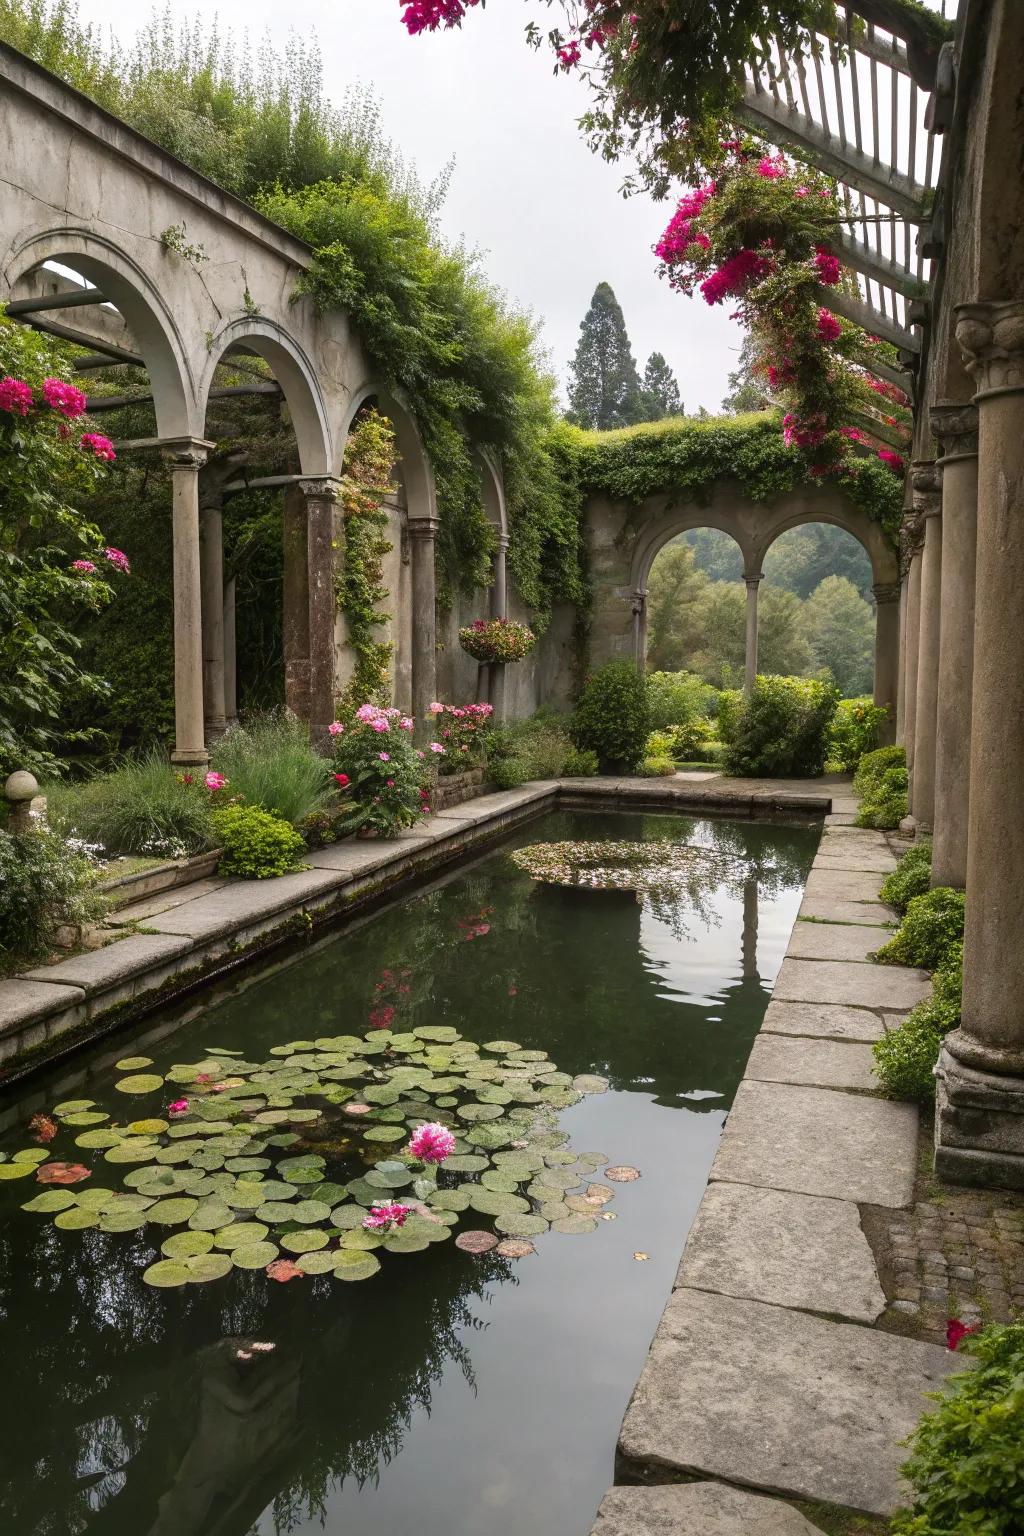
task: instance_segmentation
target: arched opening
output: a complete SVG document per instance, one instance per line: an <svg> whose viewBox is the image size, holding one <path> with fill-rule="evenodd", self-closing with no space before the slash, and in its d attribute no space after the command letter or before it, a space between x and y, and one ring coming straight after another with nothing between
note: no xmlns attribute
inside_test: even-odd
<svg viewBox="0 0 1024 1536"><path fill-rule="evenodd" d="M868 552L853 534L835 524L811 522L792 527L779 534L765 550L759 601L759 670L781 671L771 654L773 638L768 624L775 611L784 613L792 641L785 663L794 675L813 675L827 668L844 698L870 694L873 688L876 609L873 572Z"/></svg>
<svg viewBox="0 0 1024 1536"><path fill-rule="evenodd" d="M732 535L716 527L696 527L675 535L662 545L652 558L645 586L643 644L648 672L691 672L717 689L742 685L745 655L746 599L743 578L744 560L742 547Z"/></svg>

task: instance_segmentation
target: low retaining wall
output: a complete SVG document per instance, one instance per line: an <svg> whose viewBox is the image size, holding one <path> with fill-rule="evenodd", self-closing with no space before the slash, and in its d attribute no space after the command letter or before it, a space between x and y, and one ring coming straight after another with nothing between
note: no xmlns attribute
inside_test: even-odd
<svg viewBox="0 0 1024 1536"><path fill-rule="evenodd" d="M672 781L581 779L541 782L486 795L435 813L395 840L346 841L310 851L302 870L268 881L205 881L205 891L140 920L129 912L108 922L131 924L134 931L107 946L24 972L0 985L0 1084L13 1081L84 1043L109 1032L296 937L310 935L413 882L428 877L526 820L557 807L634 810L655 809L738 816L827 813L831 795L790 794L766 785L762 791L744 792L679 779Z"/></svg>

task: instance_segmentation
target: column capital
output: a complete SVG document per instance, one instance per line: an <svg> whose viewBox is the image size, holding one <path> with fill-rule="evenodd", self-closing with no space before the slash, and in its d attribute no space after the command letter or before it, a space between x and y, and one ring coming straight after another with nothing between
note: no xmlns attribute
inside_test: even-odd
<svg viewBox="0 0 1024 1536"><path fill-rule="evenodd" d="M646 589L638 588L631 593L632 614L637 615L643 613L645 609L648 594Z"/></svg>
<svg viewBox="0 0 1024 1536"><path fill-rule="evenodd" d="M872 586L872 591L878 605L897 603L901 595L901 583L877 583Z"/></svg>
<svg viewBox="0 0 1024 1536"><path fill-rule="evenodd" d="M425 541L434 539L440 527L440 519L433 517L408 518L407 529L410 538Z"/></svg>
<svg viewBox="0 0 1024 1536"><path fill-rule="evenodd" d="M941 474L936 462L931 460L922 460L913 462L911 469L912 505L915 518L922 519L941 515L942 506L941 489L942 485Z"/></svg>
<svg viewBox="0 0 1024 1536"><path fill-rule="evenodd" d="M217 446L215 442L188 436L177 438L168 438L159 440L159 449L162 457L172 470L189 470L197 473L206 464L209 453Z"/></svg>
<svg viewBox="0 0 1024 1536"><path fill-rule="evenodd" d="M940 469L947 461L968 458L976 458L978 454L978 407L972 403L939 402L931 407L929 413L929 424L932 435L940 443L941 455L938 465Z"/></svg>
<svg viewBox="0 0 1024 1536"><path fill-rule="evenodd" d="M510 543L510 536L506 533L500 533L496 535L495 551L502 554L507 553Z"/></svg>
<svg viewBox="0 0 1024 1536"><path fill-rule="evenodd" d="M1015 299L1006 301L971 303L955 306L956 322L956 339L961 351L966 369L977 385L975 400L992 394L1024 392L1024 300Z"/></svg>
<svg viewBox="0 0 1024 1536"><path fill-rule="evenodd" d="M330 475L301 477L295 482L305 499L318 499L334 501L340 497L341 481Z"/></svg>
<svg viewBox="0 0 1024 1536"><path fill-rule="evenodd" d="M906 575L915 557L920 555L923 546L924 530L924 520L917 514L911 512L906 514L900 528L899 540L900 546L900 565L901 575Z"/></svg>
<svg viewBox="0 0 1024 1536"><path fill-rule="evenodd" d="M757 587L763 578L763 571L759 571L753 572L744 572L744 582L748 588Z"/></svg>

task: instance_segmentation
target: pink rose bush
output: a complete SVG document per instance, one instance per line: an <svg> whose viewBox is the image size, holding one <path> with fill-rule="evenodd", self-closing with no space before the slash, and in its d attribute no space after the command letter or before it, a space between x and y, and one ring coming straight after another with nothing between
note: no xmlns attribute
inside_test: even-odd
<svg viewBox="0 0 1024 1536"><path fill-rule="evenodd" d="M482 762L486 752L487 731L493 712L493 706L485 702L462 705L445 705L439 703L431 708L438 739L429 744L430 751L439 757L438 770L443 775L461 772Z"/></svg>
<svg viewBox="0 0 1024 1536"><path fill-rule="evenodd" d="M411 739L415 722L396 708L365 703L355 709L349 719L334 722L329 731L334 757L334 779L345 791L350 810L342 824L343 830L372 832L388 838L414 823L422 815L420 797L423 773Z"/></svg>

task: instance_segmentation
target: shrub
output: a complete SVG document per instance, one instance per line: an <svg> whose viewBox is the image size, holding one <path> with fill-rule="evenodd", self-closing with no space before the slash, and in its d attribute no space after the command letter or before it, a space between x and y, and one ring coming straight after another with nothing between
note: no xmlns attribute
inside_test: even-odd
<svg viewBox="0 0 1024 1536"><path fill-rule="evenodd" d="M878 787L886 771L894 767L906 767L906 754L903 746L885 746L869 752L862 756L856 768L853 783L854 791L863 796Z"/></svg>
<svg viewBox="0 0 1024 1536"><path fill-rule="evenodd" d="M516 755L500 757L488 762L488 777L497 789L504 790L516 788L526 782L529 776L526 766L522 758Z"/></svg>
<svg viewBox="0 0 1024 1536"><path fill-rule="evenodd" d="M298 722L281 715L268 715L248 723L245 728L230 731L216 744L211 757L212 767L227 778L232 794L294 825L326 808L331 798L331 782L327 761L311 749L306 728Z"/></svg>
<svg viewBox="0 0 1024 1536"><path fill-rule="evenodd" d="M943 1037L960 1024L962 984L962 945L954 945L945 964L934 976L932 995L915 1006L898 1027L890 1031L873 1046L877 1077L884 1091L891 1097L926 1103L933 1101L935 1089L934 1069L938 1059Z"/></svg>
<svg viewBox="0 0 1024 1536"><path fill-rule="evenodd" d="M56 832L43 827L24 833L12 834L0 830L0 960L32 959L48 952L60 927L80 924L101 916L106 901L95 888L96 872L86 855L72 846Z"/></svg>
<svg viewBox="0 0 1024 1536"><path fill-rule="evenodd" d="M879 738L888 721L889 713L887 708L875 705L870 697L840 699L831 725L829 736L829 764L842 772L854 772L865 755L873 752L878 748Z"/></svg>
<svg viewBox="0 0 1024 1536"><path fill-rule="evenodd" d="M887 769L876 784L863 796L856 817L856 826L892 830L898 827L908 813L908 773L907 768L897 765Z"/></svg>
<svg viewBox="0 0 1024 1536"><path fill-rule="evenodd" d="M744 700L742 689L725 689L720 691L717 696L716 721L719 738L726 747L730 746L735 738L743 710Z"/></svg>
<svg viewBox="0 0 1024 1536"><path fill-rule="evenodd" d="M488 722L493 713L493 707L488 703L473 703L461 706L439 704L431 708L434 732L444 749L443 754L437 757L439 772L443 775L458 773L478 765L485 755Z"/></svg>
<svg viewBox="0 0 1024 1536"><path fill-rule="evenodd" d="M877 951L875 958L882 963L910 965L934 971L946 964L953 946L963 943L965 899L963 892L944 887L935 887L911 899L900 927L891 939Z"/></svg>
<svg viewBox="0 0 1024 1536"><path fill-rule="evenodd" d="M895 868L882 883L879 894L880 900L896 909L901 916L905 914L912 899L930 890L932 847L930 840L922 840L911 847L900 857Z"/></svg>
<svg viewBox="0 0 1024 1536"><path fill-rule="evenodd" d="M365 703L334 734L336 770L347 775L354 808L344 824L349 831L368 829L388 838L414 823L422 813L421 785L427 774L426 760L442 755L441 743L431 743L436 750L426 755L415 750L410 739L413 722L395 709L381 709Z"/></svg>
<svg viewBox="0 0 1024 1536"><path fill-rule="evenodd" d="M674 776L676 772L676 765L674 760L669 757L649 756L644 758L638 770L641 777L663 777Z"/></svg>
<svg viewBox="0 0 1024 1536"><path fill-rule="evenodd" d="M758 675L749 696L744 701L728 742L725 760L728 772L748 776L815 776L823 772L827 754L829 727L839 695L832 681Z"/></svg>
<svg viewBox="0 0 1024 1536"><path fill-rule="evenodd" d="M500 788L510 788L532 779L548 779L562 776L570 771L567 765L577 754L564 725L557 717L540 711L536 716L489 731L487 742L488 777Z"/></svg>
<svg viewBox="0 0 1024 1536"><path fill-rule="evenodd" d="M953 1533L973 1533L977 1536L1010 1536L1024 1529L1024 1322L990 1326L964 1339L960 1349L974 1357L974 1368L948 1378L943 1393L932 1394L939 1406L922 1418L909 1441L911 1453L902 1470L915 1493L910 1509L896 1513L891 1528L894 1536L949 1536Z"/></svg>
<svg viewBox="0 0 1024 1536"><path fill-rule="evenodd" d="M587 777L596 775L600 769L596 753L571 747L565 761L562 774L569 777Z"/></svg>
<svg viewBox="0 0 1024 1536"><path fill-rule="evenodd" d="M272 815L259 807L237 804L228 804L213 812L211 818L214 837L224 851L220 867L222 872L252 879L263 879L283 875L293 866L296 858L305 846L301 837L286 820Z"/></svg>
<svg viewBox="0 0 1024 1536"><path fill-rule="evenodd" d="M686 727L697 721L707 720L715 698L715 690L698 675L687 671L671 672L656 671L648 674L648 694L652 729L658 731L672 726Z"/></svg>
<svg viewBox="0 0 1024 1536"><path fill-rule="evenodd" d="M204 788L203 775L175 774L164 754L156 748L144 758L127 761L114 771L75 785L57 784L46 787L48 818L57 829L103 847L108 853L175 857L189 855L211 845L210 811L213 807L211 794Z"/></svg>
<svg viewBox="0 0 1024 1536"><path fill-rule="evenodd" d="M601 772L632 772L642 760L650 727L646 679L630 661L611 662L587 680L572 721L571 734L577 747L596 753Z"/></svg>

